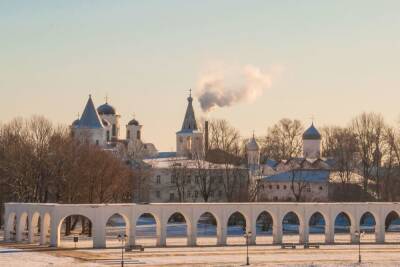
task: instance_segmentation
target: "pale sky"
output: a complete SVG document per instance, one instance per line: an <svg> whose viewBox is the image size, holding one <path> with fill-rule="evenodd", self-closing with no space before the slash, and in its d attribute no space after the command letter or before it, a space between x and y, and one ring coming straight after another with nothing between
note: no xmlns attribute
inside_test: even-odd
<svg viewBox="0 0 400 267"><path fill-rule="evenodd" d="M251 135L253 128L258 136L264 134L268 126L285 117L301 119L306 125L314 115L317 126L331 124L345 125L354 116L364 111L381 112L390 123L397 123L400 113L400 1L343 1L265 1L234 0L218 1L150 1L34 1L0 0L0 121L5 122L17 116L29 117L34 114L43 115L57 123L70 124L83 109L89 93L97 106L103 103L107 93L110 102L122 116L122 125L126 124L134 113L144 128L143 139L154 144L161 150L170 150L175 148L175 132L181 128L189 88L193 88L196 97L198 82L203 73L216 63L225 66L238 66L251 65L266 71L279 69L279 73L272 76L272 85L252 102L241 103L227 108L217 109L208 114L208 118L225 118L240 130L243 135ZM204 116L196 99L195 108L197 117Z"/></svg>

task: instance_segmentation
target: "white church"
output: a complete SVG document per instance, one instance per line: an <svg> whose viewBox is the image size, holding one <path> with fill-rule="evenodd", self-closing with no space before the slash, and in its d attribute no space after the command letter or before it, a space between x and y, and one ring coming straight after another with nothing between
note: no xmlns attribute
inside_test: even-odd
<svg viewBox="0 0 400 267"><path fill-rule="evenodd" d="M142 126L134 117L126 126L126 138L121 138L121 132L120 119L121 115L117 113L115 108L112 106L107 101L96 109L90 94L82 115L72 123L71 128L72 133L75 138L83 142L88 142L99 146L105 149L117 151L115 150L125 148L126 153L131 155L134 157L154 157L158 155L158 152L154 144L144 142L142 139Z"/></svg>

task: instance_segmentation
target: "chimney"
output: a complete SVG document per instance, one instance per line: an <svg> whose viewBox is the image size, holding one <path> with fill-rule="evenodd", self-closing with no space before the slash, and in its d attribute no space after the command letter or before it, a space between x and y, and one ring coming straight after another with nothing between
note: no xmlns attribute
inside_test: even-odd
<svg viewBox="0 0 400 267"><path fill-rule="evenodd" d="M207 121L205 121L205 125L204 142L205 154L207 157L207 154L209 146L209 122Z"/></svg>

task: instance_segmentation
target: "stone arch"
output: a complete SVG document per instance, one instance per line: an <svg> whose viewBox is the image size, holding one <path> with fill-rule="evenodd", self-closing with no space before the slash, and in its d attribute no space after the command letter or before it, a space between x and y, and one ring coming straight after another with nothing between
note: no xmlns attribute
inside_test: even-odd
<svg viewBox="0 0 400 267"><path fill-rule="evenodd" d="M320 243L325 242L326 224L327 226L326 217L319 211L315 211L310 217L308 221L309 231L309 242L312 243Z"/></svg>
<svg viewBox="0 0 400 267"><path fill-rule="evenodd" d="M196 234L197 238L197 244L202 245L216 245L218 241L218 237L221 233L220 232L220 223L218 218L214 213L209 211L204 211L199 217L196 222L197 226L196 228L197 232Z"/></svg>
<svg viewBox="0 0 400 267"><path fill-rule="evenodd" d="M94 247L92 235L93 228L93 224L94 220L90 216L77 213L76 214L72 213L65 216L61 219L57 225L57 234L58 238L57 243L57 247L74 247L75 245L73 241L73 237L76 236L78 237L77 247ZM67 223L70 217L71 219L71 223L75 225L71 232L66 234ZM64 236L62 236L62 230L64 230Z"/></svg>
<svg viewBox="0 0 400 267"><path fill-rule="evenodd" d="M244 240L243 236L247 229L248 231L250 226L249 224L248 226L248 220L245 215L241 212L239 211L235 211L228 217L227 224L227 244L231 243L232 244L241 244L245 243L245 238Z"/></svg>
<svg viewBox="0 0 400 267"><path fill-rule="evenodd" d="M389 212L388 212L384 218L385 218L385 242L391 243L394 242L398 242L398 241L400 237L400 216L398 212L393 210Z"/></svg>
<svg viewBox="0 0 400 267"><path fill-rule="evenodd" d="M187 216L183 215L185 214L179 211L177 211L167 216L166 231L166 245L186 245L188 242L188 238L191 232L191 225L190 221Z"/></svg>
<svg viewBox="0 0 400 267"><path fill-rule="evenodd" d="M7 240L12 240L16 241L17 222L17 216L15 212L11 212L8 216L6 223L6 227L5 238Z"/></svg>
<svg viewBox="0 0 400 267"><path fill-rule="evenodd" d="M42 218L41 225L41 230L40 234L41 234L40 240L40 244L42 244L43 245L48 243L48 238L50 227L51 218L50 214L46 212L47 213L41 214L41 220Z"/></svg>
<svg viewBox="0 0 400 267"><path fill-rule="evenodd" d="M161 231L161 223L159 218L154 213L148 212L144 212L139 215L135 221L134 225L131 227L135 227L135 243L146 246L153 246L160 245Z"/></svg>
<svg viewBox="0 0 400 267"><path fill-rule="evenodd" d="M256 221L256 244L264 244L268 243L272 244L273 242L272 237L273 229L274 219L270 212L264 210L257 216Z"/></svg>
<svg viewBox="0 0 400 267"><path fill-rule="evenodd" d="M285 243L299 243L300 241L300 227L302 224L300 217L297 213L293 211L288 211L283 217L281 222L282 228L282 242Z"/></svg>
<svg viewBox="0 0 400 267"><path fill-rule="evenodd" d="M114 247L119 246L121 245L119 241L118 240L118 235L123 235L125 234L128 239L130 232L129 234L130 225L129 218L125 215L123 213L117 212L108 217L106 221L105 227L106 247Z"/></svg>
<svg viewBox="0 0 400 267"><path fill-rule="evenodd" d="M17 216L18 219L16 233L16 239L19 243L19 241L23 241L27 239L28 235L29 223L28 214L27 212L23 212Z"/></svg>
<svg viewBox="0 0 400 267"><path fill-rule="evenodd" d="M351 233L351 228L354 224L350 216L347 212L342 211L337 214L334 218L335 218L334 223L334 242L342 243L346 243L351 242L351 238L350 231Z"/></svg>
<svg viewBox="0 0 400 267"><path fill-rule="evenodd" d="M29 234L29 241L33 244L36 240L35 236L39 233L41 232L41 227L40 223L42 219L42 218L39 212L37 212L37 211L33 213L30 219L29 226L30 227Z"/></svg>

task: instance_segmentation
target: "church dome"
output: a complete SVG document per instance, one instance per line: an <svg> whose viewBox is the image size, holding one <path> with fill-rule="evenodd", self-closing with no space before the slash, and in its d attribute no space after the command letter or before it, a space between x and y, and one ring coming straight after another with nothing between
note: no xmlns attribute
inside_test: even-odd
<svg viewBox="0 0 400 267"><path fill-rule="evenodd" d="M259 146L257 142L254 137L247 143L246 148L249 151L254 151L259 150Z"/></svg>
<svg viewBox="0 0 400 267"><path fill-rule="evenodd" d="M98 111L99 115L116 115L116 111L115 108L107 103L106 103L102 105L97 108L97 113Z"/></svg>
<svg viewBox="0 0 400 267"><path fill-rule="evenodd" d="M139 126L139 122L135 119L132 119L128 124L128 125L132 125Z"/></svg>
<svg viewBox="0 0 400 267"><path fill-rule="evenodd" d="M321 136L319 132L314 126L313 123L303 134L303 140L320 140L321 138Z"/></svg>

